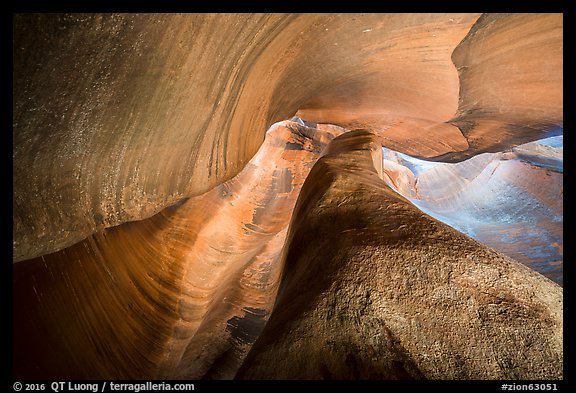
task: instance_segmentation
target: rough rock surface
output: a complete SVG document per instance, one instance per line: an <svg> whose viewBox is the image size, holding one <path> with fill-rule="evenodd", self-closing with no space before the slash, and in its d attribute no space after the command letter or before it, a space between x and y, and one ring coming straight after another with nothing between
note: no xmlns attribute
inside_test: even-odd
<svg viewBox="0 0 576 393"><path fill-rule="evenodd" d="M561 379L563 363L562 332L562 290L557 284L423 213L387 186L374 168L374 154L380 147L369 132L357 130L339 136L332 142L326 155L315 164L302 189L292 219L285 251L285 267L274 311L239 372L237 378L282 379Z"/></svg>

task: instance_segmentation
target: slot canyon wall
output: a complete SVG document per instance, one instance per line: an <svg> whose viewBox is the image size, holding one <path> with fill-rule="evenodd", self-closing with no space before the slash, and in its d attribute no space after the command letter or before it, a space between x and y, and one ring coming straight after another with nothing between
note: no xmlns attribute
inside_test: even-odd
<svg viewBox="0 0 576 393"><path fill-rule="evenodd" d="M562 379L563 362L562 329L563 204L562 144L563 124L563 14L14 14L13 23L13 376L25 379ZM542 145L543 138L553 138L560 147Z"/></svg>

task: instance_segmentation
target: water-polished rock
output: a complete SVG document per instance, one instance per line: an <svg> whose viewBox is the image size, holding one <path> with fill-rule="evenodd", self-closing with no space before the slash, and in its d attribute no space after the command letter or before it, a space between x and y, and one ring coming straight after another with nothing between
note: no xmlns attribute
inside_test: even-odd
<svg viewBox="0 0 576 393"><path fill-rule="evenodd" d="M286 120L271 127L261 148L239 175L204 194L167 209L148 219L129 223L101 231L64 250L14 265L14 376L23 379L165 379L232 378L250 347L264 326L273 305L282 268L279 262L288 225L298 193L310 169L329 141L344 130L338 127L314 128Z"/></svg>
<svg viewBox="0 0 576 393"><path fill-rule="evenodd" d="M552 126L562 124L562 14L264 14L15 14L13 26L13 189L13 262L17 262L60 250L103 228L149 217L186 197L202 194L239 173L260 147L266 129L275 122L287 119L297 112L310 121L366 128L381 133L387 146L401 152L446 161L458 161L484 151L497 151L538 138Z"/></svg>
<svg viewBox="0 0 576 393"><path fill-rule="evenodd" d="M16 378L77 379L232 378L272 311L272 322L293 341L282 365L291 378L393 378L397 377L462 378L469 376L526 378L527 361L540 368L530 378L558 378L561 293L559 287L404 205L406 201L383 186L379 142L407 154L454 163L487 151L500 151L551 133L562 125L562 14L15 14L13 20L13 190L14 334L13 374ZM365 149L372 136L340 139L320 166L310 183L296 214L291 213L302 182L330 139L343 131L336 126L319 126L296 119L265 132L270 125L299 113L310 121L369 128L380 141ZM274 372L258 360L264 350L261 343L240 376L274 377ZM351 346L372 345L386 354L366 365L366 353L341 344L355 329L361 332ZM337 283L326 307L315 297L327 283ZM329 323L315 317L299 325L303 315L317 309L330 314ZM308 371L295 354L301 346L316 371ZM324 326L337 329L328 341L316 340ZM384 243L366 247L366 229ZM273 308L281 275L287 285ZM297 233L307 237L300 244L313 254L300 255ZM329 217L332 233L318 223L317 217ZM524 352L525 361L510 353L513 343ZM286 331L292 314L297 332ZM301 260L316 270L312 280ZM463 350L465 334L475 345ZM373 315L359 325L357 315ZM322 350L335 347L335 358ZM268 328L261 342L272 339ZM303 286L291 274L303 276ZM390 214L371 214L377 208Z"/></svg>

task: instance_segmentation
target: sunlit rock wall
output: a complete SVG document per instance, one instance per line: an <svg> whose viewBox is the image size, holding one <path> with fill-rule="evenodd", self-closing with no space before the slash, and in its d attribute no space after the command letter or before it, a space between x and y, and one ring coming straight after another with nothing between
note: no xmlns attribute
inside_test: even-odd
<svg viewBox="0 0 576 393"><path fill-rule="evenodd" d="M484 153L462 162L453 164L423 161L383 148L385 181L425 212L474 238L523 263L562 285L563 281L563 145L561 136L518 146L509 152L493 153Z"/></svg>

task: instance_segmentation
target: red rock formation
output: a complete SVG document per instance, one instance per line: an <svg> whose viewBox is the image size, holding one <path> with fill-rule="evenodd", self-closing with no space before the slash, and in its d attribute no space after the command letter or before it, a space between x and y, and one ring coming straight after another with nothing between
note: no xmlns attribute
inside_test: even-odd
<svg viewBox="0 0 576 393"><path fill-rule="evenodd" d="M486 151L491 152L502 151L509 147L538 139L542 129L552 129L563 124L563 47L562 36L563 22L559 14L484 14L454 51L452 58L460 73L460 100L457 116L450 122L459 126L470 146L467 156ZM461 156L454 153L454 158Z"/></svg>
<svg viewBox="0 0 576 393"><path fill-rule="evenodd" d="M14 262L66 248L101 228L150 216L185 197L198 195L237 174L255 153L269 124L291 117L298 110L307 120L350 127L362 126L384 133L387 147L416 156L456 161L483 151L501 151L508 146L534 140L551 127L562 123L562 14L485 15L477 22L479 14L255 14L39 15L27 14L14 17L14 116L14 246Z"/></svg>

